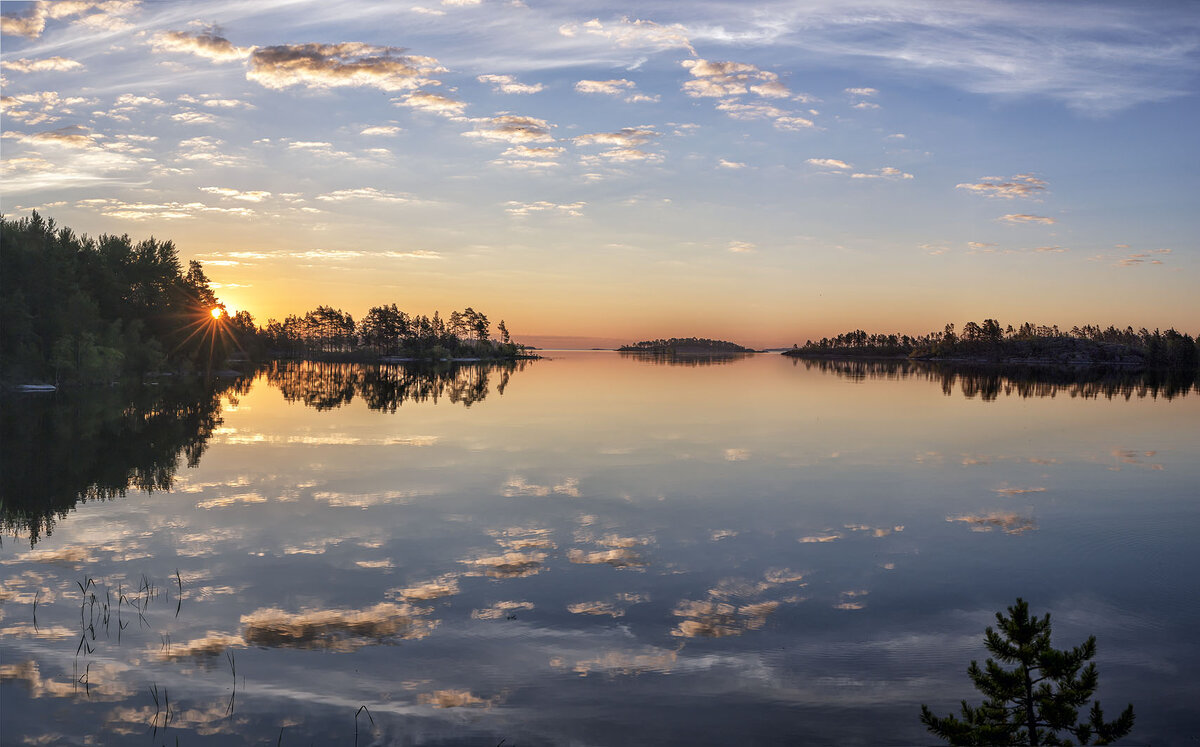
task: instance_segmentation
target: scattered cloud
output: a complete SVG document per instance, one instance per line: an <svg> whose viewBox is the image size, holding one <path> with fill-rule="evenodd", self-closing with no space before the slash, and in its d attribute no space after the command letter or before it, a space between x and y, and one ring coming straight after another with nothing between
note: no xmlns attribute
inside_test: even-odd
<svg viewBox="0 0 1200 747"><path fill-rule="evenodd" d="M1023 198L1035 198L1047 189L1047 182L1031 174L1019 174L1006 180L1002 177L982 177L978 183L957 183L956 188L991 197L997 197L1006 199Z"/></svg>
<svg viewBox="0 0 1200 747"><path fill-rule="evenodd" d="M1028 214L1006 214L997 220L1014 224L1038 224L1051 225L1057 222L1054 218L1043 216Z"/></svg>
<svg viewBox="0 0 1200 747"><path fill-rule="evenodd" d="M557 159L565 152L564 148L557 146L536 146L514 145L503 152L500 158L492 161L493 164L522 169L540 169L556 167L560 165Z"/></svg>
<svg viewBox="0 0 1200 747"><path fill-rule="evenodd" d="M875 179L898 180L906 180L915 178L911 173L904 172L893 167L884 167L873 172L868 173L862 172L858 172L851 174L851 178L856 179Z"/></svg>
<svg viewBox="0 0 1200 747"><path fill-rule="evenodd" d="M413 91L423 86L440 84L432 76L447 71L433 57L406 55L404 48L375 46L355 41L336 44L322 44L314 43L270 46L254 49L250 56L247 78L269 88L281 89L297 85L318 89L337 87L372 87L387 91Z"/></svg>
<svg viewBox="0 0 1200 747"><path fill-rule="evenodd" d="M123 17L136 10L141 4L136 0L65 0L58 2L38 0L21 12L0 14L0 34L31 38L39 38L44 31L48 20L73 19L92 28L107 30L119 30L131 26Z"/></svg>
<svg viewBox="0 0 1200 747"><path fill-rule="evenodd" d="M842 170L851 169L852 165L842 160L829 158L808 158L806 163L822 168L829 168Z"/></svg>
<svg viewBox="0 0 1200 747"><path fill-rule="evenodd" d="M690 72L694 79L685 82L681 88L686 95L694 97L711 97L722 98L752 93L768 98L786 98L791 95L785 86L780 82L776 73L762 70L752 64L727 61L710 61L702 59L682 60L681 65Z"/></svg>
<svg viewBox="0 0 1200 747"><path fill-rule="evenodd" d="M1119 259L1116 264L1117 266L1128 267L1144 264L1149 264L1160 265L1164 263L1161 257L1172 253L1172 249L1162 248L1146 252L1133 253Z"/></svg>
<svg viewBox="0 0 1200 747"><path fill-rule="evenodd" d="M716 106L718 110L726 113L732 118L740 120L755 120L760 119L773 120L775 127L779 129L795 131L816 127L814 121L806 117L798 116L773 105L762 103L745 103L735 99L726 99L719 102Z"/></svg>
<svg viewBox="0 0 1200 747"><path fill-rule="evenodd" d="M577 92L588 94L598 94L614 96L620 95L636 87L635 83L626 79L612 79L608 80L579 80L574 87Z"/></svg>
<svg viewBox="0 0 1200 747"><path fill-rule="evenodd" d="M603 24L597 18L580 24L569 23L559 27L559 33L564 36L573 37L583 34L601 37L612 41L622 47L638 48L654 51L683 48L695 55L696 53L688 36L686 28L679 24L661 25L647 20L631 20L626 17L615 23Z"/></svg>
<svg viewBox="0 0 1200 747"><path fill-rule="evenodd" d="M550 132L552 126L545 120L531 117L508 114L502 114L494 117L476 120L474 130L463 133L464 136L489 141L519 144L553 142L554 138Z"/></svg>
<svg viewBox="0 0 1200 747"><path fill-rule="evenodd" d="M254 47L240 48L225 38L209 32L193 33L182 31L165 31L157 34L151 39L151 46L157 52L179 52L193 54L217 62L227 62L244 60L254 51Z"/></svg>
<svg viewBox="0 0 1200 747"><path fill-rule="evenodd" d="M3 69L21 73L44 72L56 72L78 70L83 69L83 64L75 60L59 56L37 59L29 59L23 58L5 61L0 64Z"/></svg>
<svg viewBox="0 0 1200 747"><path fill-rule="evenodd" d="M416 91L398 99L393 99L393 103L400 105L450 118L461 118L467 105L465 102L456 100L442 95L424 91Z"/></svg>
<svg viewBox="0 0 1200 747"><path fill-rule="evenodd" d="M629 103L651 102L651 103L660 101L660 96L644 94L636 91L636 83L627 79L611 79L607 80L579 80L574 87L577 92L585 94L595 94L613 96L625 95L625 101Z"/></svg>
<svg viewBox="0 0 1200 747"><path fill-rule="evenodd" d="M339 190L316 196L317 200L332 202L341 202L353 200L362 200L386 203L411 203L415 201L411 195L386 192L373 187L363 187Z"/></svg>
<svg viewBox="0 0 1200 747"><path fill-rule="evenodd" d="M200 191L206 192L212 194L225 198L257 203L262 201L267 198L271 197L272 193L267 191L240 191L235 189L222 187L199 187Z"/></svg>
<svg viewBox="0 0 1200 747"><path fill-rule="evenodd" d="M730 242L727 248L729 252L741 254L750 253L755 253L757 249L756 244L748 242L735 240ZM725 452L725 458L730 461L740 461L749 458L749 452L744 449L727 449Z"/></svg>
<svg viewBox="0 0 1200 747"><path fill-rule="evenodd" d="M573 138L573 142L577 145L595 145L621 147L631 147L645 144L660 135L657 131L643 127L627 127L617 131L585 134Z"/></svg>
<svg viewBox="0 0 1200 747"><path fill-rule="evenodd" d="M214 116L207 113L190 110L186 110L181 112L171 115L172 120L181 124L197 125L202 124L213 124L216 120Z"/></svg>
<svg viewBox="0 0 1200 747"><path fill-rule="evenodd" d="M491 84L493 91L506 94L531 94L539 92L546 88L542 83L526 84L518 82L513 75L488 74L476 76L479 82Z"/></svg>
<svg viewBox="0 0 1200 747"><path fill-rule="evenodd" d="M850 88L845 88L844 92L853 96L862 96L866 97L878 95L878 89L867 87L852 87Z"/></svg>
<svg viewBox="0 0 1200 747"><path fill-rule="evenodd" d="M722 158L718 162L718 167L721 168L736 170L746 168L746 163L733 161Z"/></svg>
<svg viewBox="0 0 1200 747"><path fill-rule="evenodd" d="M255 213L251 208L237 207L218 207L196 202L187 203L175 202L154 203L130 202L114 199L97 199L79 201L76 206L97 210L100 214L109 217L134 221L153 220L173 220L192 219L203 215L222 214L240 217L252 217Z"/></svg>
<svg viewBox="0 0 1200 747"><path fill-rule="evenodd" d="M366 127L359 134L366 136L388 136L397 134L403 131L402 127L391 125L379 125Z"/></svg>

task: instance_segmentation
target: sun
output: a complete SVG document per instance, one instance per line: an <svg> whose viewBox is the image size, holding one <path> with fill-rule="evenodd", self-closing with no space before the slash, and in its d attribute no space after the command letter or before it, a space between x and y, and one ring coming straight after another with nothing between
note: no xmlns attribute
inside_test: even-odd
<svg viewBox="0 0 1200 747"><path fill-rule="evenodd" d="M214 307L210 312L213 319L220 319L220 318L224 312L220 307Z"/></svg>

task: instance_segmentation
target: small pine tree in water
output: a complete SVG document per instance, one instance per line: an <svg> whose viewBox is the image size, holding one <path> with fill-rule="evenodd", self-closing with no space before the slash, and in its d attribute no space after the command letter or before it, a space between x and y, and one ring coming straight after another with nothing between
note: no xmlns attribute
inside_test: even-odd
<svg viewBox="0 0 1200 747"><path fill-rule="evenodd" d="M1042 618L1030 617L1028 604L1019 597L1014 605L1007 608L1008 616L996 613L997 628L986 628L985 645L992 656L983 667L972 661L967 671L975 687L987 697L981 705L973 707L963 700L961 718L950 715L940 719L922 704L921 720L931 733L955 745L1041 745L1108 744L1128 734L1135 723L1131 704L1115 720L1106 722L1099 703L1093 703L1086 719L1079 720L1079 712L1091 698L1097 686L1098 678L1095 664L1088 661L1095 656L1095 637L1091 636L1081 645L1069 650L1057 650L1050 646L1051 627L1049 613ZM1009 671L1000 664L1017 665Z"/></svg>

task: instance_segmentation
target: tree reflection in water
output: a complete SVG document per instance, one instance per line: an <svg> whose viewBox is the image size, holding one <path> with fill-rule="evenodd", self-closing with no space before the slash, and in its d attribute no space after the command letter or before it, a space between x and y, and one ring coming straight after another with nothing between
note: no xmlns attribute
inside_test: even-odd
<svg viewBox="0 0 1200 747"><path fill-rule="evenodd" d="M172 487L181 454L190 468L197 465L215 428L221 424L221 398L235 398L249 390L250 378L200 380L182 377L147 386L69 390L47 395L24 395L5 397L0 459L0 526L6 534L28 535L31 545L52 532L56 519L62 518L81 501L110 500L124 495L127 490L166 491Z"/></svg>
<svg viewBox="0 0 1200 747"><path fill-rule="evenodd" d="M494 385L496 393L502 395L513 372L523 370L530 360L499 362L451 362L435 365L411 363L371 364L300 361L275 362L265 372L268 383L278 389L288 402L299 402L319 410L330 410L349 404L355 396L362 398L369 409L392 413L406 401L424 402L444 399L468 407L486 398Z"/></svg>
<svg viewBox="0 0 1200 747"><path fill-rule="evenodd" d="M696 367L702 366L729 364L752 356L756 353L728 353L720 354L690 353L642 352L632 352L622 351L618 354L623 358L628 358L655 365L680 366Z"/></svg>
<svg viewBox="0 0 1200 747"><path fill-rule="evenodd" d="M938 383L947 396L952 396L956 386L967 400L978 397L984 401L995 401L999 396L1054 397L1061 393L1074 398L1092 399L1121 397L1127 400L1132 397L1170 400L1200 390L1200 379L1194 371L1144 369L1140 370L1112 367L989 366L978 366L898 360L797 359L792 364L857 381L872 379L894 380L916 378Z"/></svg>

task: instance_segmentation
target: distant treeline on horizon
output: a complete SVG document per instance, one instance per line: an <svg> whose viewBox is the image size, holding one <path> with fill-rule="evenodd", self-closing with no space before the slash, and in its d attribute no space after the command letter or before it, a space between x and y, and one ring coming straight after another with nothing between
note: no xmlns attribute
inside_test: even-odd
<svg viewBox="0 0 1200 747"><path fill-rule="evenodd" d="M1087 325L1064 331L1057 326L1037 325L1027 322L1018 327L1002 326L996 319L985 319L981 324L969 320L959 332L953 323L946 324L942 331L914 337L902 334L873 334L857 330L795 346L783 355L803 357L837 356L852 357L888 357L897 358L1045 363L1128 365L1158 368L1196 368L1200 359L1200 341L1173 328L1163 331Z"/></svg>
<svg viewBox="0 0 1200 747"><path fill-rule="evenodd" d="M659 339L644 341L622 346L616 349L620 352L668 354L711 354L752 353L757 351L728 341L694 337L684 338L673 337L668 339Z"/></svg>

